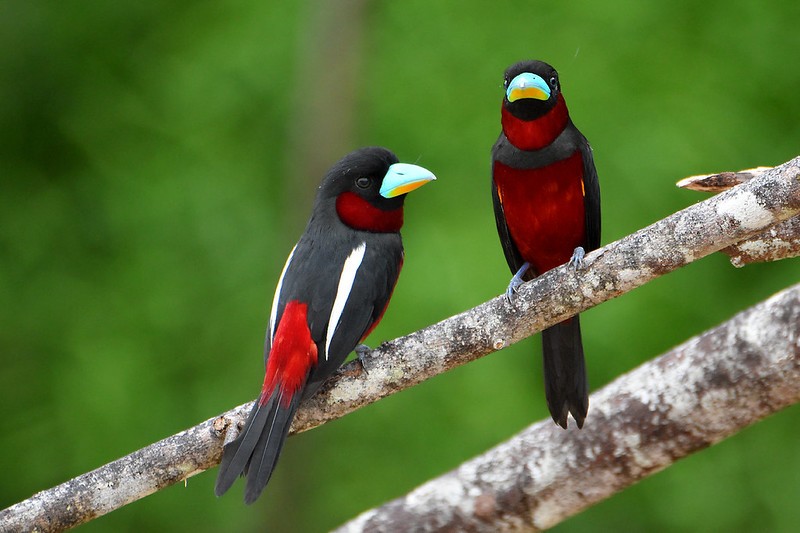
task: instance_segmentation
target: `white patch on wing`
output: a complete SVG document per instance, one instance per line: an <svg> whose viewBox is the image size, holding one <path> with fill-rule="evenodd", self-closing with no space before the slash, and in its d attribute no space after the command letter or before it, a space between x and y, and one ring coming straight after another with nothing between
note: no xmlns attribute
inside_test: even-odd
<svg viewBox="0 0 800 533"><path fill-rule="evenodd" d="M325 349L325 359L327 360L331 342L340 320L343 311L347 302L354 283L357 272L363 260L366 249L366 243L364 241L352 251L345 261L339 280L336 296L331 310L331 314L328 322Z"/></svg>
<svg viewBox="0 0 800 533"><path fill-rule="evenodd" d="M269 322L269 332L270 346L274 338L275 326L279 300L285 275L288 269L297 245L294 246L287 259L280 276L273 299Z"/></svg>

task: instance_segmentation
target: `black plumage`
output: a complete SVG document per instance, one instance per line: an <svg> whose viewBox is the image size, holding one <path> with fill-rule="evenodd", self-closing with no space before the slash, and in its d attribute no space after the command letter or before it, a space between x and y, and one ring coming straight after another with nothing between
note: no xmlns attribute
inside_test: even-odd
<svg viewBox="0 0 800 533"><path fill-rule="evenodd" d="M295 413L302 400L314 394L327 377L331 375L379 321L389 301L403 263L403 247L399 231L402 224L405 192L435 178L422 167L400 164L393 153L383 148L372 147L356 151L346 156L331 168L320 185L309 222L287 261L277 286L265 343L265 380L262 392L239 436L225 447L215 489L217 496L226 492L241 473L247 477L245 500L249 504L257 499L271 477ZM384 192L389 179L397 185L395 192Z"/></svg>

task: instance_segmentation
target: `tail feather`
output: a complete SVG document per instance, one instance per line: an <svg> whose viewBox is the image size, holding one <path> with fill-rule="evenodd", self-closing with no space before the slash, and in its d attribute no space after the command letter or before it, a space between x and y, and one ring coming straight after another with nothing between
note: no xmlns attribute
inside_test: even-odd
<svg viewBox="0 0 800 533"><path fill-rule="evenodd" d="M588 387L580 329L579 317L576 316L542 331L545 390L549 410L554 421L565 429L567 428L567 417L570 412L580 429L582 427L588 410Z"/></svg>
<svg viewBox="0 0 800 533"><path fill-rule="evenodd" d="M274 403L275 407L270 409L269 427L262 430L261 435L251 455L245 470L247 478L244 500L246 504L251 504L259 497L269 481L273 473L301 398L301 394L294 394L288 406L283 405L279 398L273 397L270 403Z"/></svg>
<svg viewBox="0 0 800 533"><path fill-rule="evenodd" d="M245 428L235 440L225 446L215 486L215 495L220 496L226 492L240 475L246 475L245 503L249 504L254 502L264 489L274 470L295 413L300 401L300 394L295 394L288 406L284 405L279 394L275 392L265 404L257 401L245 424Z"/></svg>
<svg viewBox="0 0 800 533"><path fill-rule="evenodd" d="M218 497L226 493L238 477L243 474L250 460L251 455L261 434L261 428L266 425L265 421L269 411L257 401L246 420L244 429L235 440L225 445L215 485L215 493Z"/></svg>

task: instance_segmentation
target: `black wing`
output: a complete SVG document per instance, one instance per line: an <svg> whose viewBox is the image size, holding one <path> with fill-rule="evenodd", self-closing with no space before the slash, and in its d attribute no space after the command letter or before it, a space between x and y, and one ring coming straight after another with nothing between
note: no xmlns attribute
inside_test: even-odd
<svg viewBox="0 0 800 533"><path fill-rule="evenodd" d="M343 238L332 234L312 236L304 235L295 250L282 282L275 313L278 324L288 301L297 300L308 304L308 318L311 335L318 348L318 364L311 370L304 395L309 397L326 378L340 366L382 314L387 304L397 280L402 263L403 254L401 236L396 233L378 233L358 232ZM343 307L337 319L333 310L344 268L349 256L363 244L364 250L349 291L345 291L345 297L342 301ZM268 356L270 347L270 330L265 345L265 361ZM327 245L320 245L320 239L328 239ZM329 327L333 331L329 337Z"/></svg>
<svg viewBox="0 0 800 533"><path fill-rule="evenodd" d="M321 343L320 359L309 379L309 385L323 380L342 364L347 357L381 316L388 303L399 275L403 257L402 243L399 234L391 233L380 234L374 233L363 233L364 255L338 322L327 324ZM328 328L334 328L332 335ZM328 346L328 335L331 341Z"/></svg>
<svg viewBox="0 0 800 533"><path fill-rule="evenodd" d="M585 213L586 251L588 252L599 248L601 237L601 213L599 180L593 158L592 150L587 140L583 138L580 146L583 162L584 197Z"/></svg>

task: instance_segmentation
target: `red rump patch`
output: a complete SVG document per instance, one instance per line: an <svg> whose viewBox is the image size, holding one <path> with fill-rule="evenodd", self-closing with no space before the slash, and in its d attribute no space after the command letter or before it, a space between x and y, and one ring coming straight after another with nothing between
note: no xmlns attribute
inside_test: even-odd
<svg viewBox="0 0 800 533"><path fill-rule="evenodd" d="M503 105L501 111L501 122L503 131L511 143L516 147L522 150L538 150L551 144L561 133L567 125L569 117L568 110L563 96L559 93L556 105L544 115L534 120L527 121L516 118Z"/></svg>
<svg viewBox="0 0 800 533"><path fill-rule="evenodd" d="M403 207L387 211L377 208L358 195L352 192L345 192L336 197L336 210L341 221L353 229L379 233L398 232L403 224Z"/></svg>
<svg viewBox="0 0 800 533"><path fill-rule="evenodd" d="M277 387L281 390L283 406L288 406L294 394L301 390L308 374L311 369L317 362L317 347L311 336L307 318L308 304L294 300L287 303L275 332L267 362L266 372L260 400L261 405L266 403Z"/></svg>

